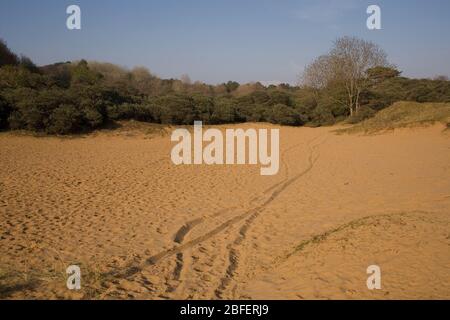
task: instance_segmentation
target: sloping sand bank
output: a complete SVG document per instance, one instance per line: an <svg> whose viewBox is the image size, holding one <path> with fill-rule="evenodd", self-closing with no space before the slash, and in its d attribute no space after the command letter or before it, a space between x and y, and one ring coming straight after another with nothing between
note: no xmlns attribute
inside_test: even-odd
<svg viewBox="0 0 450 320"><path fill-rule="evenodd" d="M281 166L277 176L260 176L259 165L209 166L174 166L170 160L171 141L169 136L148 137L144 135L112 135L104 133L72 139L44 138L0 134L0 298L91 298L95 299L140 298L150 299L219 298L297 299L370 298L388 299L429 298L450 299L450 139L441 126L417 129L403 129L371 136L335 135L332 128L280 128ZM72 264L80 265L82 272L82 289L77 292L67 290L65 269ZM373 264L379 265L382 273L382 290L368 290L366 268ZM233 127L254 128L273 127L265 124L246 124Z"/></svg>

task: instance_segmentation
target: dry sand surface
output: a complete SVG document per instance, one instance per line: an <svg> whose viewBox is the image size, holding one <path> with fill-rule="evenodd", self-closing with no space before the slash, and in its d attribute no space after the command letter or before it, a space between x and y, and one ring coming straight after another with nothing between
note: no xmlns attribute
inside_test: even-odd
<svg viewBox="0 0 450 320"><path fill-rule="evenodd" d="M102 132L83 137L67 138L21 136L4 132L0 136L0 298L151 299L267 299L370 299L450 298L450 138L440 125L418 129L405 129L371 136L337 135L332 132L335 128L280 128L281 162L278 176L260 176L259 165L209 166L174 166L170 159L171 144L169 135L153 136L138 132L131 134ZM76 292L66 289L66 267L78 264L82 271L82 289ZM368 290L366 268L373 264L379 265L382 273L382 290ZM244 124L233 127L272 127L264 124Z"/></svg>

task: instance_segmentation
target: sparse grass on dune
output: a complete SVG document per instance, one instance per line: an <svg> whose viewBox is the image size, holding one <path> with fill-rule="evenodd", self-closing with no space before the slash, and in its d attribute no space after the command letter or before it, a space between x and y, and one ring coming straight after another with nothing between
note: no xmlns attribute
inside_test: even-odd
<svg viewBox="0 0 450 320"><path fill-rule="evenodd" d="M104 130L98 131L104 134L119 135L131 137L141 135L148 137L165 136L170 132L170 126L161 124L150 123L133 120L123 120L121 121L117 121L116 126L113 130Z"/></svg>
<svg viewBox="0 0 450 320"><path fill-rule="evenodd" d="M285 259L289 258L293 255L298 253L304 250L307 246L312 245L317 245L327 240L330 236L345 230L350 229L356 229L360 227L365 226L373 227L378 226L382 223L387 221L391 224L395 223L398 224L405 224L408 218L413 217L422 221L429 221L434 222L425 215L428 213L421 211L413 211L411 212L404 212L389 214L383 214L368 216L351 221L345 224L339 226L335 228L314 236L309 239L305 240L295 247L293 251L286 256Z"/></svg>
<svg viewBox="0 0 450 320"><path fill-rule="evenodd" d="M365 134L375 133L398 128L413 127L418 127L439 122L444 123L448 128L450 123L450 103L422 103L401 101L403 102L395 102L393 105L379 112L372 118L366 120L358 124L348 128L340 129L336 130L337 133L367 133Z"/></svg>

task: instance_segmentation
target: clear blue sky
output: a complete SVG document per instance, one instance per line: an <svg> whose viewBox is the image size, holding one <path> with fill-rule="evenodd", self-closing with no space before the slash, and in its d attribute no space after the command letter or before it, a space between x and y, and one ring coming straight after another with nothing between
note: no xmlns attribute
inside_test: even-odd
<svg viewBox="0 0 450 320"><path fill-rule="evenodd" d="M354 35L380 44L387 52L391 61L404 71L404 75L415 77L431 77L438 74L450 75L450 1L444 0L265 0L86 0L79 1L53 0L0 0L0 35L14 51L29 56L39 65L62 61L84 59L112 62L127 67L146 66L154 73L165 78L189 74L192 80L198 80L213 84L230 80L242 82L257 81L277 81L295 83L298 74L311 59L326 52L335 38L344 35ZM66 27L66 7L71 4L80 5L82 12L82 31L69 31ZM366 28L366 9L369 4L378 4L382 10L382 30L370 31Z"/></svg>

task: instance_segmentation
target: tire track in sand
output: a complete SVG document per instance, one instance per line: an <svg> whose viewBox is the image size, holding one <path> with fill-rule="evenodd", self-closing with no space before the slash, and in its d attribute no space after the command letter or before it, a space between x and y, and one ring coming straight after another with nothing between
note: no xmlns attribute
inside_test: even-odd
<svg viewBox="0 0 450 320"><path fill-rule="evenodd" d="M290 185L297 180L300 176L296 176L292 179L288 179L289 169L283 157L283 164L286 168L286 177L281 181L262 192L266 194L275 189L271 194L269 198L260 205L252 209L231 218L211 230L200 236L184 243L185 236L196 226L202 223L208 218L219 216L234 209L232 208L221 210L210 216L201 217L190 221L184 224L177 232L174 237L174 242L177 244L172 247L148 258L140 264L131 265L121 272L110 272L109 276L128 278L140 272L147 266L153 266L165 259L172 256L176 256L176 265L171 275L165 277L167 281L171 278L180 279L181 274L184 267L183 258L183 252L214 237L230 227L242 221L248 217L251 223L265 207L273 201L283 191ZM305 143L300 143L285 150L283 154L302 144ZM309 145L320 136L316 136L307 143ZM169 286L167 292L171 292L177 289ZM244 235L248 227L240 230L240 234L244 231ZM307 173L303 171L302 175ZM252 200L258 200L256 198Z"/></svg>
<svg viewBox="0 0 450 320"><path fill-rule="evenodd" d="M271 202L285 189L302 175L306 174L311 169L313 164L311 145L316 140L322 136L317 136L306 143L311 152L308 161L309 167L297 177L297 176L289 180L289 167L285 159L285 155L292 150L305 143L300 143L290 147L282 152L282 162L285 169L285 176L283 180L271 186L263 191L263 196L269 193L270 191L275 190L268 199L260 205L244 214L250 216L239 231L239 235L233 243L234 246L239 245L245 237L247 230L251 224L265 208ZM219 287L215 291L217 296L219 296L221 291L227 286L228 282L237 267L237 253L235 249L231 249L229 255L229 265L226 271L226 276L221 279ZM206 220L207 216L201 218L195 219L188 222L179 229L174 238L177 243L181 244L188 233L196 226L202 223ZM176 254L176 264L172 273L173 275L172 279L176 280L177 286L170 286L166 292L174 292L180 284L180 280L181 271L186 267L183 258L183 253L181 252ZM230 211L232 208L222 210L209 217L215 217ZM257 201L262 197L258 196L250 200L250 203Z"/></svg>
<svg viewBox="0 0 450 320"><path fill-rule="evenodd" d="M182 244L187 234L194 228L209 218L213 218L226 214L237 207L232 207L221 210L209 216L205 216L188 221L184 225L179 228L174 237L174 242L178 244ZM184 252L176 253L175 264L172 274L172 284L167 287L166 293L172 293L176 291L180 285L181 275L184 268L186 268L184 258ZM261 196L257 196L252 198L249 203L252 204L260 199L270 192L286 182L289 176L289 167L286 162L284 155L290 151L305 143L298 143L286 149L282 153L282 163L285 168L285 176L283 180L271 186L263 191ZM257 215L260 208L258 207L249 219L251 219ZM318 137L316 137L306 143L308 145ZM241 229L241 233L246 231Z"/></svg>
<svg viewBox="0 0 450 320"><path fill-rule="evenodd" d="M307 167L301 172L296 175L292 178L271 187L271 188L275 190L267 200L263 204L256 208L252 215L248 218L240 229L237 237L229 250L229 263L224 276L222 278L219 285L215 291L216 298L222 299L224 293L233 279L238 266L239 255L238 250L239 245L244 241L248 230L254 221L267 206L279 196L282 192L299 179L313 169L315 163L318 159L319 156L315 157L314 156L315 149L323 143L324 143L326 139L319 143L311 147L311 144L317 139L321 137L319 135L308 142L309 154ZM234 291L236 288L234 286L232 294L234 298ZM289 168L286 163L287 172Z"/></svg>

